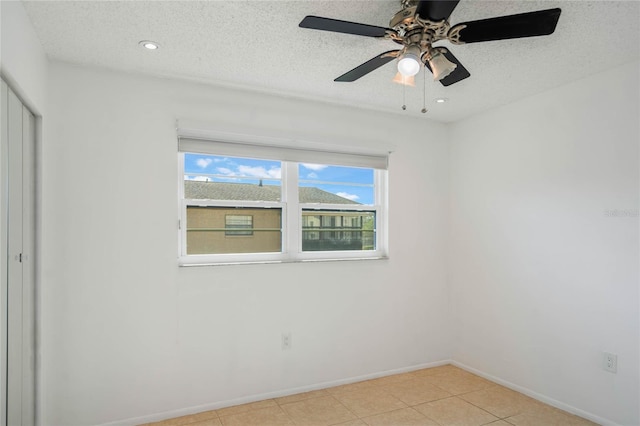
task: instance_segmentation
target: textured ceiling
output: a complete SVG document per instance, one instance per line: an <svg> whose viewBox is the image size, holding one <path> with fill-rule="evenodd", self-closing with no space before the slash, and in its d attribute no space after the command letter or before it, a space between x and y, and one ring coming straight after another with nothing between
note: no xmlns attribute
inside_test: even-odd
<svg viewBox="0 0 640 426"><path fill-rule="evenodd" d="M397 46L392 41L298 28L298 24L305 15L315 15L387 27L391 16L400 9L400 1L319 1L315 0L277 1L230 0L226 1L23 1L49 59L119 70L208 82L216 84L350 105L449 122L532 95L640 58L640 1L514 1L462 0L450 18L452 23L558 7L563 10L555 33L549 36L455 46L443 42L470 72L472 77L446 88L426 77L427 114L420 113L423 101L422 73L416 77L417 87L405 89L407 111L402 111L403 87L390 82L396 72L394 61L353 83L335 83L333 79L369 59ZM139 40L155 40L162 46L158 51L147 51L138 45ZM441 97L449 98L448 103L436 104L434 100Z"/></svg>

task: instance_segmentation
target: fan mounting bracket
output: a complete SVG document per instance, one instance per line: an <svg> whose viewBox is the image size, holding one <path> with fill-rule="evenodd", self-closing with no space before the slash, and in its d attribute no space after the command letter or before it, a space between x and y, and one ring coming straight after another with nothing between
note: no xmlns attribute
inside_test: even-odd
<svg viewBox="0 0 640 426"><path fill-rule="evenodd" d="M417 2L407 0L407 5L401 10L394 15L389 24L390 29L387 33L387 37L398 44L402 44L406 46L413 44L425 45L433 43L437 41L446 39L451 26L446 18L440 21L433 21L428 19L424 19L417 15Z"/></svg>

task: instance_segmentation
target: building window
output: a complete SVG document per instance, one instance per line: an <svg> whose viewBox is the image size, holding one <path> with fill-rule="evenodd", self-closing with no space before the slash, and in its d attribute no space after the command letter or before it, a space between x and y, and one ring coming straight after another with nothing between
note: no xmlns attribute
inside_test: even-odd
<svg viewBox="0 0 640 426"><path fill-rule="evenodd" d="M253 216L249 215L225 215L225 236L253 236Z"/></svg>
<svg viewBox="0 0 640 426"><path fill-rule="evenodd" d="M336 210L325 210L321 211L306 209L302 209L303 222L302 231L302 251L342 251L346 250L367 251L373 251L376 247L376 212L361 210L356 211Z"/></svg>
<svg viewBox="0 0 640 426"><path fill-rule="evenodd" d="M180 265L201 264L313 260L385 257L386 171L384 167L365 167L369 158L364 157L364 164L352 166L353 158L345 155L347 165L340 164L341 154L334 154L328 159L336 162L315 163L277 159L282 150L261 148L255 150L260 157L251 157L252 147L235 144L197 141L185 144L181 139L179 157L181 198Z"/></svg>

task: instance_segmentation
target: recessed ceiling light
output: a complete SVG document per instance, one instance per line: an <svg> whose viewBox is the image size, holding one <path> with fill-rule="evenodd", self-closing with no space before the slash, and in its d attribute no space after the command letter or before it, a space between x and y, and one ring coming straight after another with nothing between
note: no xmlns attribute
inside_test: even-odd
<svg viewBox="0 0 640 426"><path fill-rule="evenodd" d="M145 48L151 50L157 50L159 47L158 43L152 41L146 40L142 40L144 41L140 41L139 44L140 45Z"/></svg>
<svg viewBox="0 0 640 426"><path fill-rule="evenodd" d="M436 101L436 103L444 103L448 101L448 98L438 98L434 101Z"/></svg>

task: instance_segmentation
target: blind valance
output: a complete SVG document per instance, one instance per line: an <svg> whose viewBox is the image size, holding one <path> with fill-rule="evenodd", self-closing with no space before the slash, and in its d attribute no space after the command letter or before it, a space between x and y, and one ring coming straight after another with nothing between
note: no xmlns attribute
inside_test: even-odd
<svg viewBox="0 0 640 426"><path fill-rule="evenodd" d="M342 143L334 141L330 144L297 139L267 132L259 132L251 128L247 134L236 133L227 129L216 129L209 125L197 124L182 121L177 123L178 141L178 149L182 152L190 152L206 154L256 158L273 160L370 168L386 170L388 166L389 151L379 147L371 148L357 144Z"/></svg>

